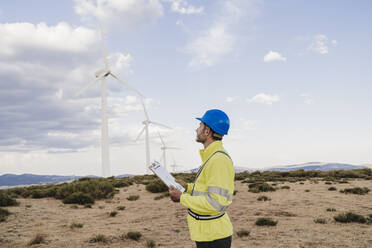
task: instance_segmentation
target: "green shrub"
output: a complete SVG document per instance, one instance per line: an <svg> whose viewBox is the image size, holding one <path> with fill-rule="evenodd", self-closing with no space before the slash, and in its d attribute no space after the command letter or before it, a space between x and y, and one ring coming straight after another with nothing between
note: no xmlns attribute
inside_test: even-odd
<svg viewBox="0 0 372 248"><path fill-rule="evenodd" d="M166 197L169 197L169 192L166 192L160 195L155 197L154 200L158 200L162 199Z"/></svg>
<svg viewBox="0 0 372 248"><path fill-rule="evenodd" d="M117 210L121 211L125 210L125 206L119 206L118 205Z"/></svg>
<svg viewBox="0 0 372 248"><path fill-rule="evenodd" d="M117 180L113 182L113 186L117 188L127 187L133 184L132 182L128 181L121 180Z"/></svg>
<svg viewBox="0 0 372 248"><path fill-rule="evenodd" d="M138 200L140 196L138 195L130 195L130 196L126 198L126 199L130 201L134 201Z"/></svg>
<svg viewBox="0 0 372 248"><path fill-rule="evenodd" d="M68 196L64 199L63 198L63 203L66 204L78 204L82 205L89 204L93 204L94 202L94 200L92 196L88 194L80 192L75 192Z"/></svg>
<svg viewBox="0 0 372 248"><path fill-rule="evenodd" d="M281 189L290 189L290 186L282 186Z"/></svg>
<svg viewBox="0 0 372 248"><path fill-rule="evenodd" d="M348 213L342 213L336 216L334 216L334 220L338 222L347 223L354 222L361 223L365 223L367 222L366 218L358 214L355 214L351 212L346 212Z"/></svg>
<svg viewBox="0 0 372 248"><path fill-rule="evenodd" d="M155 241L153 240L147 240L146 243L146 247L150 248L154 248L156 245Z"/></svg>
<svg viewBox="0 0 372 248"><path fill-rule="evenodd" d="M142 237L142 234L139 232L128 232L126 236L127 238L137 241Z"/></svg>
<svg viewBox="0 0 372 248"><path fill-rule="evenodd" d="M160 180L154 180L150 182L146 186L146 190L152 193L157 193L164 192L168 191L168 187Z"/></svg>
<svg viewBox="0 0 372 248"><path fill-rule="evenodd" d="M330 212L335 212L337 210L334 208L327 208L327 211Z"/></svg>
<svg viewBox="0 0 372 248"><path fill-rule="evenodd" d="M114 217L119 213L116 211L111 211L109 214L110 217Z"/></svg>
<svg viewBox="0 0 372 248"><path fill-rule="evenodd" d="M241 181L245 179L249 176L249 173L245 172L240 173L236 174L234 179L236 180L234 181Z"/></svg>
<svg viewBox="0 0 372 248"><path fill-rule="evenodd" d="M33 190L31 194L31 198L36 198L34 199L43 198L45 197L44 195L44 191L43 191L39 189L35 189L37 190Z"/></svg>
<svg viewBox="0 0 372 248"><path fill-rule="evenodd" d="M72 183L62 185L57 189L56 196L57 199L64 199L70 195L79 192L88 194L94 199L100 199L109 198L113 196L115 192L113 185L109 182L104 179L98 179L88 178L81 181L75 181Z"/></svg>
<svg viewBox="0 0 372 248"><path fill-rule="evenodd" d="M328 190L331 191L335 191L338 190L334 187L329 187Z"/></svg>
<svg viewBox="0 0 372 248"><path fill-rule="evenodd" d="M11 213L6 209L0 208L0 222L2 222L6 221L8 215L9 216Z"/></svg>
<svg viewBox="0 0 372 248"><path fill-rule="evenodd" d="M333 183L329 181L326 181L325 184L330 185Z"/></svg>
<svg viewBox="0 0 372 248"><path fill-rule="evenodd" d="M105 235L101 234L97 234L97 235L92 236L89 241L91 243L107 243L108 241L107 237Z"/></svg>
<svg viewBox="0 0 372 248"><path fill-rule="evenodd" d="M343 179L344 180L338 181L338 183L343 184L345 184L350 183L348 181Z"/></svg>
<svg viewBox="0 0 372 248"><path fill-rule="evenodd" d="M355 194L359 194L361 195L368 194L368 193L370 190L366 187L360 188L362 187L355 187L353 188L347 188L343 190L340 190L341 193L345 193L346 194L350 193Z"/></svg>
<svg viewBox="0 0 372 248"><path fill-rule="evenodd" d="M9 195L9 194L2 191L0 191L0 206L4 207L9 206L15 206L19 205L19 203Z"/></svg>
<svg viewBox="0 0 372 248"><path fill-rule="evenodd" d="M275 191L275 188L274 188L268 184L266 183L253 183L248 185L249 189L248 191L251 192L255 193L264 192Z"/></svg>
<svg viewBox="0 0 372 248"><path fill-rule="evenodd" d="M266 201L271 200L269 197L265 196L261 196L256 199L259 201Z"/></svg>
<svg viewBox="0 0 372 248"><path fill-rule="evenodd" d="M372 214L369 214L367 218L368 223L372 223Z"/></svg>
<svg viewBox="0 0 372 248"><path fill-rule="evenodd" d="M77 228L81 228L85 225L81 223L77 223L73 222L70 226L71 229Z"/></svg>
<svg viewBox="0 0 372 248"><path fill-rule="evenodd" d="M277 221L272 220L271 218L260 218L254 223L258 226L275 226L277 225Z"/></svg>
<svg viewBox="0 0 372 248"><path fill-rule="evenodd" d="M28 243L29 246L33 246L32 245L45 243L45 237L46 235L38 233L38 234L35 235Z"/></svg>
<svg viewBox="0 0 372 248"><path fill-rule="evenodd" d="M237 233L236 233L238 237L242 237L249 236L250 233L251 232L244 229L241 230L237 231Z"/></svg>
<svg viewBox="0 0 372 248"><path fill-rule="evenodd" d="M324 218L317 218L313 220L315 221L313 222L320 224L327 224L327 220Z"/></svg>
<svg viewBox="0 0 372 248"><path fill-rule="evenodd" d="M238 191L239 190L234 190L233 195L236 195Z"/></svg>
<svg viewBox="0 0 372 248"><path fill-rule="evenodd" d="M306 189L305 192L310 192L310 190L308 189Z"/></svg>

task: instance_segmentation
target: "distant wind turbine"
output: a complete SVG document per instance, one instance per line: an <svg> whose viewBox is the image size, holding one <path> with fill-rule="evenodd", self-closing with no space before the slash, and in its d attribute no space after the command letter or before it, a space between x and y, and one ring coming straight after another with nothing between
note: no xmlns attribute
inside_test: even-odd
<svg viewBox="0 0 372 248"><path fill-rule="evenodd" d="M172 155L173 160L173 164L170 165L170 167L174 170L171 172L175 173L176 172L176 168L179 168L183 166L178 165L175 160L174 156Z"/></svg>
<svg viewBox="0 0 372 248"><path fill-rule="evenodd" d="M174 147L166 146L166 145L162 137L158 131L158 135L161 141L162 145L161 150L163 151L162 156L164 162L164 166L167 170L167 166L166 151L168 149L179 149L178 147Z"/></svg>
<svg viewBox="0 0 372 248"><path fill-rule="evenodd" d="M141 93L126 82L120 79L110 71L105 47L103 30L100 24L99 26L102 43L102 49L105 67L106 68L98 70L95 74L95 79L85 87L80 90L76 95L77 97L100 80L101 82L101 113L102 117L101 128L101 146L102 168L102 176L107 177L111 176L110 162L109 155L109 142L108 127L107 108L107 104L106 81L106 77L111 76L128 87L130 89L136 92L139 96L143 98L143 96Z"/></svg>
<svg viewBox="0 0 372 248"><path fill-rule="evenodd" d="M149 126L150 124L155 125L166 128L171 129L171 127L169 127L163 124L151 121L150 119L143 100L143 97L140 97L144 112L146 118L147 119L142 122L144 126L140 132L136 139L137 142L142 135L145 131L145 136L146 154L146 166L145 164L146 169L146 173L150 173L149 172L148 166L150 165L150 154L149 135Z"/></svg>

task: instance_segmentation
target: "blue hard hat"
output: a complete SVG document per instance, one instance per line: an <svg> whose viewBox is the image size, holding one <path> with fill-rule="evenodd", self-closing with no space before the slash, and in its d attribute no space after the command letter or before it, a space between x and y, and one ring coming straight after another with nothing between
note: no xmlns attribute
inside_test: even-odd
<svg viewBox="0 0 372 248"><path fill-rule="evenodd" d="M230 126L230 122L228 116L223 111L216 109L213 109L206 111L202 118L197 118L195 119L199 120L209 126L214 132L219 134L226 135L228 132Z"/></svg>

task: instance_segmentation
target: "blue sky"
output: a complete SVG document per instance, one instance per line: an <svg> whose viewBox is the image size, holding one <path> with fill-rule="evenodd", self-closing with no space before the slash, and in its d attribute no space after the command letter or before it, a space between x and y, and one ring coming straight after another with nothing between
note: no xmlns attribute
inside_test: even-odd
<svg viewBox="0 0 372 248"><path fill-rule="evenodd" d="M372 74L370 67L372 37L370 30L372 1L288 1L240 0L219 1L183 0L138 0L134 1L96 0L56 1L37 0L32 1L3 1L0 5L0 150L0 174L17 173L100 175L100 87L98 83L76 98L75 93L93 80L95 72L103 67L98 21L102 23L111 70L144 94L151 119L171 126L172 130L151 128L151 160L161 158L160 140L157 136L157 129L162 134L167 145L182 148L168 152L169 164L175 160L181 170L191 169L200 165L198 150L202 148L194 139L198 121L194 118L202 115L207 109L220 108L231 117L230 134L224 138L225 147L232 156L236 166L258 168L315 161L372 164ZM123 85L111 79L108 82L108 97L111 168L113 175L144 172L145 162L144 140L134 141L142 127L144 116L138 97Z"/></svg>

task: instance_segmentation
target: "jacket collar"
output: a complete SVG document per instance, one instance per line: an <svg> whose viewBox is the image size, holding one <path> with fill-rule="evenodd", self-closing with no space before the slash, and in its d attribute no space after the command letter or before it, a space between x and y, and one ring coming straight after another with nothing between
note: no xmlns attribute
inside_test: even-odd
<svg viewBox="0 0 372 248"><path fill-rule="evenodd" d="M199 152L203 163L215 152L219 150L224 150L222 145L222 141L213 141L208 147L204 149L201 149Z"/></svg>

